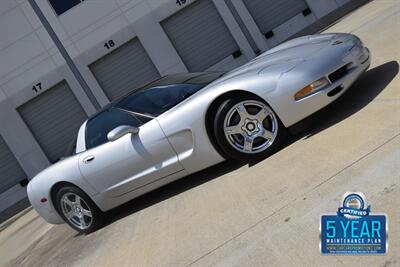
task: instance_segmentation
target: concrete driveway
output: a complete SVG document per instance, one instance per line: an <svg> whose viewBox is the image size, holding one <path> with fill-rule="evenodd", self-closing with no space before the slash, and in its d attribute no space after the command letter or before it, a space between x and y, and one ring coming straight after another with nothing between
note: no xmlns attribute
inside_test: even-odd
<svg viewBox="0 0 400 267"><path fill-rule="evenodd" d="M211 266L245 266L342 266L400 266L400 213L398 208L400 204L400 80L398 75L400 56L400 0L375 0L347 17L327 31L332 32L351 32L360 36L372 51L373 61L371 68L353 88L339 101L313 116L310 128L295 136L287 147L273 156L253 166L242 166L227 162L181 180L129 203L109 213L109 225L89 236L80 236L66 226L51 226L42 221L32 210L0 227L0 266ZM319 221L321 213L334 213L338 207L342 196L347 191L361 191L365 194L373 212L387 213L389 222L389 250L386 256L322 256L319 252Z"/></svg>

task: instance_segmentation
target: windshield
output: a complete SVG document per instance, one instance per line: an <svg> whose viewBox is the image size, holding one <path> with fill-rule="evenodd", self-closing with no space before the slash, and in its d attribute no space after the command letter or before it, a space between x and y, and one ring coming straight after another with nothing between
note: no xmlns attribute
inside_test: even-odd
<svg viewBox="0 0 400 267"><path fill-rule="evenodd" d="M182 84L173 85L159 86L146 89L133 94L127 97L118 103L116 107L133 112L151 116L157 116L161 114L170 109L185 99L189 97L204 87L204 85Z"/></svg>
<svg viewBox="0 0 400 267"><path fill-rule="evenodd" d="M128 95L115 102L111 103L89 119L86 125L85 139L86 149L90 149L108 142L107 137L108 133L119 126L128 125L135 127L139 127L150 121L180 103L223 75L223 72L210 72L208 73L189 73L166 76L155 81L141 88L137 89Z"/></svg>
<svg viewBox="0 0 400 267"><path fill-rule="evenodd" d="M221 76L224 73L218 72L214 72L210 73L182 74L167 76L156 81L142 88L135 91L129 95L123 98L114 105L116 107L125 110L149 116L156 117L160 115L194 94Z"/></svg>

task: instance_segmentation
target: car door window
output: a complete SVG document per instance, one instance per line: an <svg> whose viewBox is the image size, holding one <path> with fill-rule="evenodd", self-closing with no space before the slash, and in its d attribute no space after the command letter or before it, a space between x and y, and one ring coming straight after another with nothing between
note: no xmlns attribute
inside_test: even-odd
<svg viewBox="0 0 400 267"><path fill-rule="evenodd" d="M135 127L139 127L144 124L151 120L151 118L142 117L136 116L115 108L110 109L101 112L93 118L88 121L86 128L86 132L85 136L86 142L86 149L90 149L98 146L108 142L107 136L109 132L119 126L126 125Z"/></svg>

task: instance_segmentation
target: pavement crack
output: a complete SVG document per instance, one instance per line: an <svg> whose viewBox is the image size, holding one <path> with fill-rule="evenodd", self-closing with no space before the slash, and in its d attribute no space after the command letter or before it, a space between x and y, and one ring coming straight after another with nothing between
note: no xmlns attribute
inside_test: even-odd
<svg viewBox="0 0 400 267"><path fill-rule="evenodd" d="M358 159L350 164L346 166L328 178L324 180L319 184L315 186L310 190L307 193L312 191L324 184L332 179L358 163L381 148L387 144L391 142L395 139L400 136L400 133L399 133L394 136L375 148Z"/></svg>
<svg viewBox="0 0 400 267"><path fill-rule="evenodd" d="M376 147L372 150L346 166L317 185L300 196L296 197L285 205L279 208L272 213L262 218L242 231L232 237L209 251L188 264L185 266L191 266L224 246L257 226L262 223L266 221L282 210L291 205L299 199L303 199L305 195L306 195L328 182L345 171L358 163L364 159L392 141L400 136L400 132L394 136L390 138L380 145Z"/></svg>
<svg viewBox="0 0 400 267"><path fill-rule="evenodd" d="M381 22L387 20L400 13L400 10L394 10L396 11L391 11L393 12L387 15L382 17L378 17L378 19L371 20L361 25L355 29L350 32L354 34L356 32L364 28L369 25L379 22Z"/></svg>

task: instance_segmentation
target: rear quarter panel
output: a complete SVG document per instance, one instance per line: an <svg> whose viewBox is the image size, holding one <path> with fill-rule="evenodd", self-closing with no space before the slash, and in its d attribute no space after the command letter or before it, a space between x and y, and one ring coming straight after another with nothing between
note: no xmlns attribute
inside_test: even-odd
<svg viewBox="0 0 400 267"><path fill-rule="evenodd" d="M29 182L28 189L28 196L32 205L45 220L51 223L63 223L57 212L55 203L53 203L51 196L51 190L56 184L62 182L74 185L80 188L91 197L98 193L83 179L78 166L79 155L77 155L63 160L49 167L37 175ZM48 201L42 204L40 200L45 197Z"/></svg>

